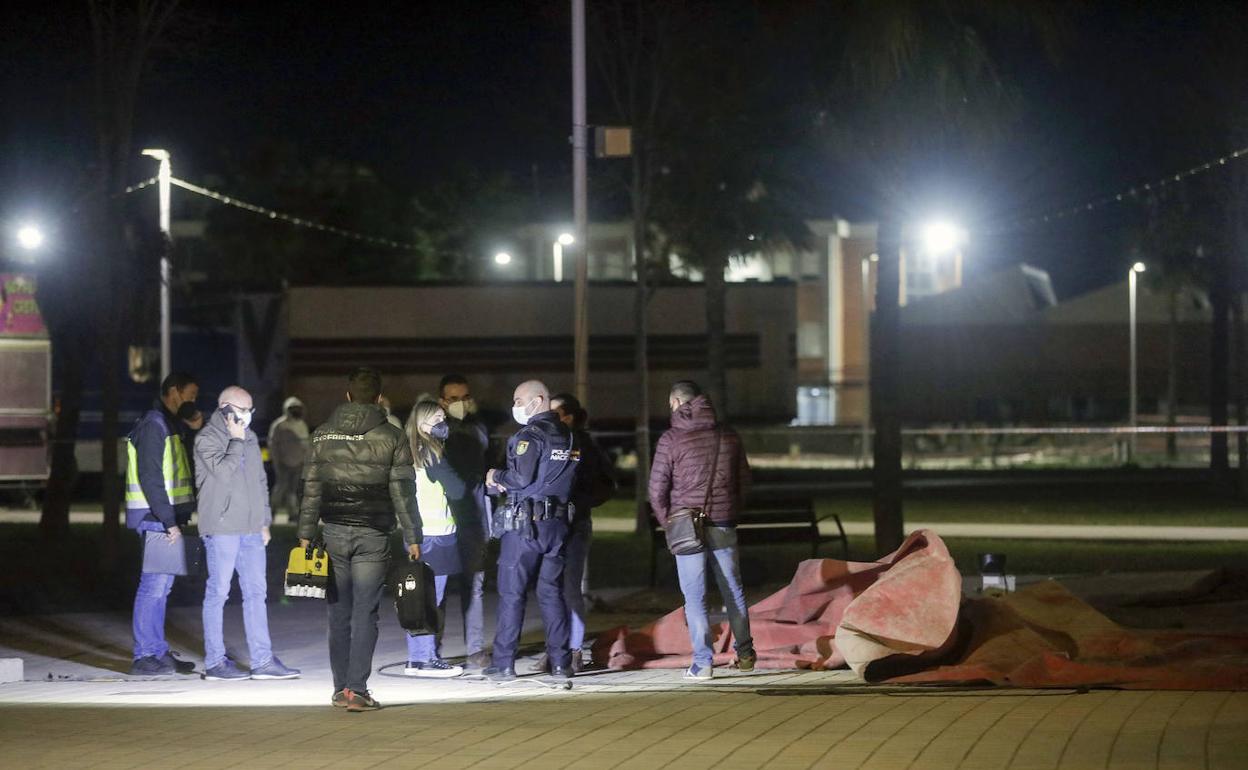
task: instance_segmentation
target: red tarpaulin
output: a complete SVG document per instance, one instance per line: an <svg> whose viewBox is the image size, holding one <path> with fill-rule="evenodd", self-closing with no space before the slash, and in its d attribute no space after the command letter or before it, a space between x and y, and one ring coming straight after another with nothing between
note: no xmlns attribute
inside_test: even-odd
<svg viewBox="0 0 1248 770"><path fill-rule="evenodd" d="M927 530L913 533L899 550L875 563L811 560L800 563L789 585L750 608L751 628L761 668L850 668L867 680L918 683L987 682L1016 687L1113 686L1146 689L1248 689L1248 636L1131 630L1117 625L1053 581L1041 582L1016 593L961 600L961 579L941 539ZM640 629L617 628L600 635L593 648L594 662L612 669L688 667L691 650L682 608ZM726 623L713 627L716 666L733 661L731 632Z"/></svg>

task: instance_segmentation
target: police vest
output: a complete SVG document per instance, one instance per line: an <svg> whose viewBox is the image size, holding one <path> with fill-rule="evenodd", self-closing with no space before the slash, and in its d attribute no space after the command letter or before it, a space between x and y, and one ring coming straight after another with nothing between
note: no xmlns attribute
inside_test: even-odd
<svg viewBox="0 0 1248 770"><path fill-rule="evenodd" d="M580 450L575 446L571 432L557 420L538 420L528 424L527 429L539 432L544 440L544 454L540 461L538 473L539 487L534 494L526 496L530 499L552 499L565 504L571 501L575 477L575 471L580 459Z"/></svg>
<svg viewBox="0 0 1248 770"><path fill-rule="evenodd" d="M144 416L139 422L157 420L165 434L162 464L162 473L165 490L171 505L175 507L193 502L193 481L185 448L180 435L169 433L163 416L154 411ZM138 456L132 433L127 439L127 465L125 502L128 526L134 527L152 511L140 484L138 474Z"/></svg>

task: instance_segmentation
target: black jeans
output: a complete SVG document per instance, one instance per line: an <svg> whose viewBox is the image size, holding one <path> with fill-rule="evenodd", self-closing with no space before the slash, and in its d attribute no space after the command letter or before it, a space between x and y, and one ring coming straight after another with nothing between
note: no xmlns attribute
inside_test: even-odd
<svg viewBox="0 0 1248 770"><path fill-rule="evenodd" d="M340 525L326 523L323 530L333 582L328 600L328 643L335 692L346 688L359 692L366 692L378 635L378 613L390 556L390 540L387 534L369 527Z"/></svg>

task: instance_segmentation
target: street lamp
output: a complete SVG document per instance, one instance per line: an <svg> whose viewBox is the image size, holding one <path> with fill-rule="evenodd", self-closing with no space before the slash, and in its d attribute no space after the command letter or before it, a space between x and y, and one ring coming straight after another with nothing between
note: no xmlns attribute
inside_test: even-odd
<svg viewBox="0 0 1248 770"><path fill-rule="evenodd" d="M554 281L559 282L563 281L563 247L574 243L575 239L572 234L565 232L559 235L555 241L553 247L553 273Z"/></svg>
<svg viewBox="0 0 1248 770"><path fill-rule="evenodd" d="M141 155L153 158L159 162L158 176L159 226L165 241L160 261L160 345L161 377L162 383L171 371L171 302L170 293L171 271L169 257L169 249L171 242L171 222L170 218L171 192L171 165L169 151L162 149L143 149Z"/></svg>
<svg viewBox="0 0 1248 770"><path fill-rule="evenodd" d="M16 237L17 243L23 250L30 251L34 251L40 249L44 243L45 239L44 233L38 225L30 223L26 223L19 226L16 232Z"/></svg>
<svg viewBox="0 0 1248 770"><path fill-rule="evenodd" d="M500 266L505 266L510 264L512 260L512 256L506 252L499 252L494 255L494 262Z"/></svg>
<svg viewBox="0 0 1248 770"><path fill-rule="evenodd" d="M1138 275L1146 271L1146 264L1136 261L1131 267L1128 274L1129 304L1129 423L1131 430L1128 445L1128 462L1135 462L1138 448L1136 428L1138 427L1138 386L1137 363L1137 283Z"/></svg>

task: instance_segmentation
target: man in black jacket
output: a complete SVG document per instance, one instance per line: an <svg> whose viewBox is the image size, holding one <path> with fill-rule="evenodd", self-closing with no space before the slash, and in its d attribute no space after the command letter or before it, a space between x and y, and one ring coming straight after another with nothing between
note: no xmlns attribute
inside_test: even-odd
<svg viewBox="0 0 1248 770"><path fill-rule="evenodd" d="M318 517L324 522L323 533L334 580L328 603L330 656L334 682L333 704L355 712L381 708L366 689L378 635L378 611L390 554L389 534L398 522L412 560L419 559L422 534L415 494L415 474L410 445L402 430L389 423L385 411L377 404L381 396L381 377L371 369L358 369L348 378L347 403L340 405L327 422L312 434L310 457L306 465L298 534L305 548L315 536Z"/></svg>

